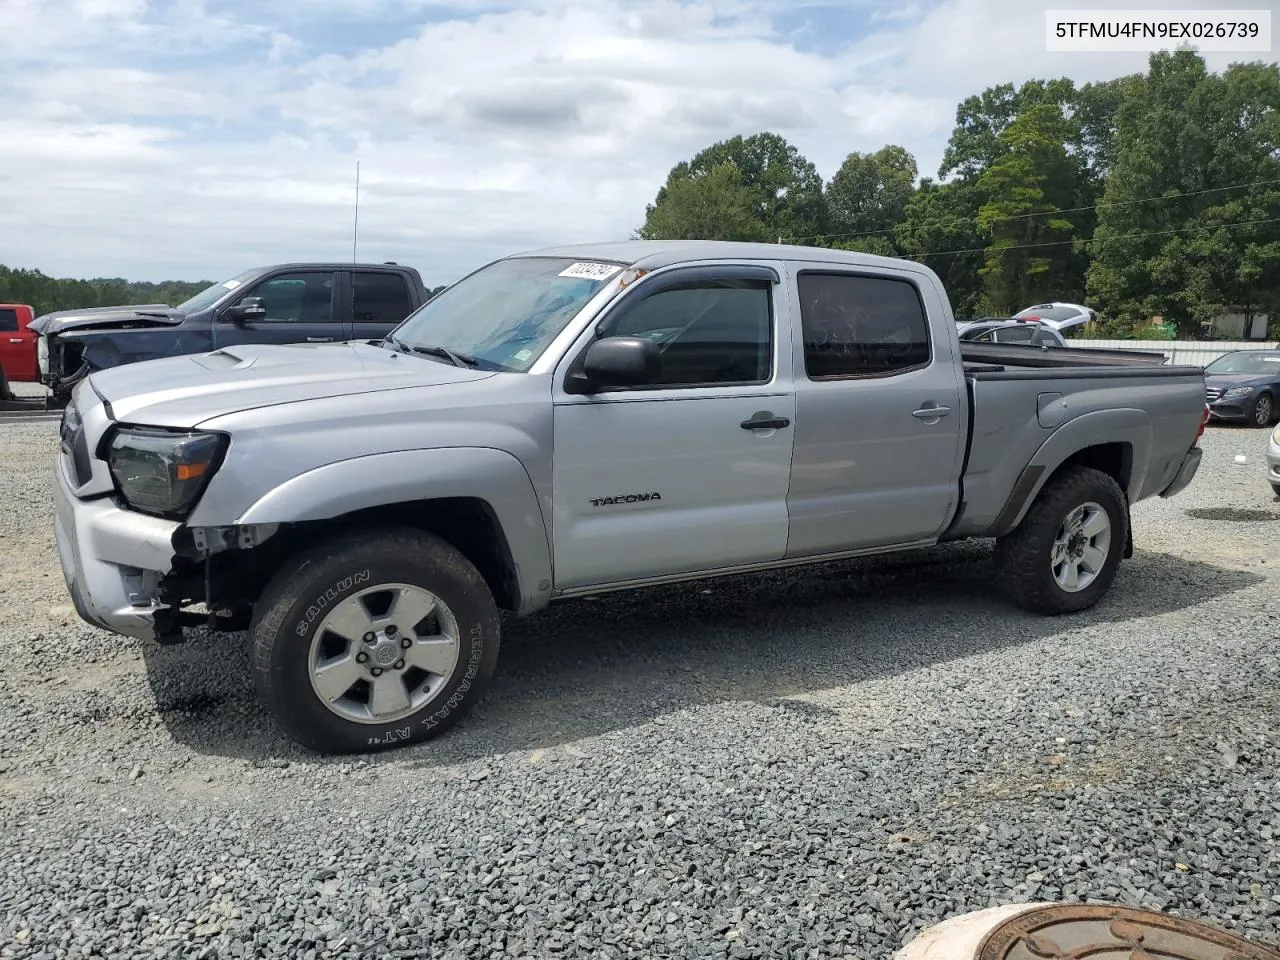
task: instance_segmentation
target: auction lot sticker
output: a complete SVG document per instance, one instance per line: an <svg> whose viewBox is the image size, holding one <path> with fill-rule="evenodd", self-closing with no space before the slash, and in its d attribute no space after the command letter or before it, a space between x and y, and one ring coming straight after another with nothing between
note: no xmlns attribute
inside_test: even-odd
<svg viewBox="0 0 1280 960"><path fill-rule="evenodd" d="M574 277L601 281L606 279L619 271L621 267L613 264L586 262L575 262L558 274L562 277Z"/></svg>

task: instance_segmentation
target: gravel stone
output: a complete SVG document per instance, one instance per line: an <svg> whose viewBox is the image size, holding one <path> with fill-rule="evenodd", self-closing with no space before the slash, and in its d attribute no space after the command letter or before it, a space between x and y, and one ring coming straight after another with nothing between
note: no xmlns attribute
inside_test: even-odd
<svg viewBox="0 0 1280 960"><path fill-rule="evenodd" d="M481 707L439 741L370 757L321 758L285 741L253 698L244 636L197 633L181 647L146 646L88 627L70 609L53 547L49 475L56 447L56 424L0 424L7 503L0 521L0 958L278 957L333 958L530 956L671 957L886 957L920 930L958 912L1038 899L1113 900L1209 921L1273 943L1280 939L1280 585L1273 556L1280 511L1264 478L1265 431L1211 427L1201 474L1185 494L1135 507L1135 552L1102 605L1077 617L1041 618L1012 609L991 580L990 543L957 544L913 555L678 585L560 605L525 621L507 620L498 675Z"/></svg>

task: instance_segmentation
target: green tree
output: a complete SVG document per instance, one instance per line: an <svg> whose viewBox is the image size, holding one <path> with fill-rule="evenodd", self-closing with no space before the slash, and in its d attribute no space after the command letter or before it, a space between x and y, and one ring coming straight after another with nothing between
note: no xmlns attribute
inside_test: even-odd
<svg viewBox="0 0 1280 960"><path fill-rule="evenodd" d="M1078 140L1078 126L1067 116L1059 103L1041 102L1025 108L996 137L995 157L976 179L975 186L983 201L977 212L977 225L991 236L980 271L987 305L996 314L1007 315L1040 299L1075 299L1083 290L1084 264L1066 243L1081 236L1070 215L1059 212L1073 209L1082 195L1079 159L1068 153L1067 144Z"/></svg>
<svg viewBox="0 0 1280 960"><path fill-rule="evenodd" d="M895 231L894 242L902 254L919 260L937 273L946 290L956 317L976 317L981 309L982 286L978 271L982 264L983 237L978 233L976 215L981 201L974 185L961 179L939 185L926 177L908 202L904 221Z"/></svg>
<svg viewBox="0 0 1280 960"><path fill-rule="evenodd" d="M48 276L38 270L10 268L0 264L0 302L30 304L38 315L58 310L137 303L165 303L176 305L208 286L210 281L192 283L175 281L167 281L162 283L132 282L117 278L100 278L91 280L59 279Z"/></svg>
<svg viewBox="0 0 1280 960"><path fill-rule="evenodd" d="M757 214L755 198L750 190L743 186L741 173L734 164L727 162L696 175L676 175L674 171L660 192L657 200L648 209L645 222L638 232L639 237L645 239L705 239L747 241L763 241L769 238Z"/></svg>
<svg viewBox="0 0 1280 960"><path fill-rule="evenodd" d="M712 192L735 212L724 221L737 231L772 240L779 238L807 238L824 233L826 219L822 180L814 165L803 157L796 148L776 133L763 132L748 137L738 136L714 144L701 151L689 161L682 161L671 170L666 182L646 211L646 221L637 233L643 237L664 235L652 221L657 213L664 229L670 229L672 215L668 195L677 184L699 180L719 170ZM738 218L738 195L744 196L754 224L750 229ZM727 165L737 169L737 191L723 168ZM708 236L707 239L741 239L737 236ZM684 199L702 195L683 193Z"/></svg>
<svg viewBox="0 0 1280 960"><path fill-rule="evenodd" d="M905 220L907 205L914 193L918 169L914 157L902 146L888 145L873 153L851 152L826 187L826 206L833 245L848 249L860 249L892 255L898 251L892 237L893 230Z"/></svg>
<svg viewBox="0 0 1280 960"><path fill-rule="evenodd" d="M1000 137L1023 111L1046 104L1051 104L1065 110L1072 109L1076 99L1074 85L1068 78L1049 81L1030 80L1017 89L1011 84L999 85L962 101L956 112L956 126L949 140L939 172L940 178L955 175L968 180L976 179L989 166L1007 152L1008 146Z"/></svg>
<svg viewBox="0 0 1280 960"><path fill-rule="evenodd" d="M1280 305L1280 234L1276 224L1246 222L1280 218L1280 193L1274 184L1247 185L1280 177L1280 69L1274 64L1235 64L1222 75L1209 74L1202 58L1190 50L1152 54L1146 79L1135 87L1116 113L1115 160L1107 180L1088 276L1089 294L1124 326L1143 323L1152 315L1161 314L1185 336L1198 333L1204 323L1232 309L1275 311Z"/></svg>

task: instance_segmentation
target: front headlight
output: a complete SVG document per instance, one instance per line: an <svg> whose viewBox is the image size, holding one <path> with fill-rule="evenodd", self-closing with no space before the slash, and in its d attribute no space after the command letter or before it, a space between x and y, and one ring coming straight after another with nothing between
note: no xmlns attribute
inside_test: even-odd
<svg viewBox="0 0 1280 960"><path fill-rule="evenodd" d="M1255 388L1250 386L1245 386L1228 389L1223 395L1223 399L1244 397L1250 395L1254 392Z"/></svg>
<svg viewBox="0 0 1280 960"><path fill-rule="evenodd" d="M201 432L179 432L155 428L121 427L110 438L106 458L118 491L128 506L141 512L164 516L181 516L189 512L220 463L227 444L226 435Z"/></svg>

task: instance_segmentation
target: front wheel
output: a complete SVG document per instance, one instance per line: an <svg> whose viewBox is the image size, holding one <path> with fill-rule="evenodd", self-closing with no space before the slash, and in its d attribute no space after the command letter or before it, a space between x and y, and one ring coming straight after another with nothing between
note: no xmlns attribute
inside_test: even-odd
<svg viewBox="0 0 1280 960"><path fill-rule="evenodd" d="M996 558L1001 578L1016 605L1035 612L1052 615L1079 611L1093 606L1106 593L1117 572L1128 534L1128 517L1124 493L1112 477L1091 467L1068 467L1049 480L1017 528L997 542Z"/></svg>
<svg viewBox="0 0 1280 960"><path fill-rule="evenodd" d="M461 718L479 698L495 667L499 641L499 618L494 599L481 574L457 549L433 535L415 531L388 531L340 538L304 555L270 581L256 607L251 629L255 682L259 695L286 731L298 742L322 752L353 752L405 745L435 737Z"/></svg>
<svg viewBox="0 0 1280 960"><path fill-rule="evenodd" d="M1262 427L1269 427L1273 421L1274 411L1274 403L1270 394L1264 393L1256 398L1252 412L1252 421L1255 426Z"/></svg>

